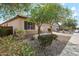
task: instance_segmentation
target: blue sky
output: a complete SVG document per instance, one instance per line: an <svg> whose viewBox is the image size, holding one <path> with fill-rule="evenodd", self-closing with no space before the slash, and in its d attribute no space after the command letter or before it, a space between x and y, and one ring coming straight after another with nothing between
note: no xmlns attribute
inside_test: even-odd
<svg viewBox="0 0 79 59"><path fill-rule="evenodd" d="M77 19L78 27L79 25L79 3L65 3L61 4L65 7L66 7L72 10L73 12L73 16Z"/></svg>
<svg viewBox="0 0 79 59"><path fill-rule="evenodd" d="M68 8L72 10L73 12L73 16L77 19L78 23L77 21L79 27L79 3L62 3L63 6ZM4 21L0 20L0 24L1 23Z"/></svg>

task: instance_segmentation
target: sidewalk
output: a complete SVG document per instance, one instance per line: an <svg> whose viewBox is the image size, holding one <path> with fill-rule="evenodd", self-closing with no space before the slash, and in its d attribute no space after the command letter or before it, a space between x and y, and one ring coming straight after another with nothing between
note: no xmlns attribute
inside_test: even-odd
<svg viewBox="0 0 79 59"><path fill-rule="evenodd" d="M66 34L62 33L52 32L53 34L65 36L72 36L74 34ZM39 35L45 35L50 34L52 33L42 33ZM38 34L35 35L38 36Z"/></svg>
<svg viewBox="0 0 79 59"><path fill-rule="evenodd" d="M65 47L60 55L61 56L79 56L79 33L74 33L73 35L67 44L66 47Z"/></svg>
<svg viewBox="0 0 79 59"><path fill-rule="evenodd" d="M52 32L54 34L58 35L67 36L71 37L73 34L66 34L62 33ZM51 34L51 33L42 33L39 35L44 35ZM35 36L37 39L38 35L39 34L37 34L33 36Z"/></svg>
<svg viewBox="0 0 79 59"><path fill-rule="evenodd" d="M61 33L53 32L53 34L65 36L72 36L72 34L67 34Z"/></svg>

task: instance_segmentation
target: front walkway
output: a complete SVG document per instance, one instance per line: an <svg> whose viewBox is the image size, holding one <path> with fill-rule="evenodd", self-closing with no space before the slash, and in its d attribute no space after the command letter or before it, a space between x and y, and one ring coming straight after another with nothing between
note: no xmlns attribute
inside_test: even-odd
<svg viewBox="0 0 79 59"><path fill-rule="evenodd" d="M73 35L67 44L66 47L65 47L60 55L61 56L79 56L79 33L74 33Z"/></svg>

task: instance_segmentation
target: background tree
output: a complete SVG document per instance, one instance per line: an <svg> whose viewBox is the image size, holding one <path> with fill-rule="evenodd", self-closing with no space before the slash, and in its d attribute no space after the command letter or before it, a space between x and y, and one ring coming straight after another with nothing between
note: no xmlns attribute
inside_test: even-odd
<svg viewBox="0 0 79 59"><path fill-rule="evenodd" d="M55 22L59 27L59 31L61 29L61 25L64 21L64 20L68 18L72 18L72 11L70 9L66 8L63 7L61 11L60 10L58 14L60 15L56 17Z"/></svg>
<svg viewBox="0 0 79 59"><path fill-rule="evenodd" d="M4 3L2 4L0 4L0 14L1 12L0 18L6 19L12 17L12 16L21 15L27 15L28 11L29 11L30 7L31 4L27 3L28 4L16 3L11 4L13 3L6 3L8 4Z"/></svg>
<svg viewBox="0 0 79 59"><path fill-rule="evenodd" d="M77 20L70 18L65 20L64 21L62 24L63 29L68 30L72 30L76 29L77 24Z"/></svg>

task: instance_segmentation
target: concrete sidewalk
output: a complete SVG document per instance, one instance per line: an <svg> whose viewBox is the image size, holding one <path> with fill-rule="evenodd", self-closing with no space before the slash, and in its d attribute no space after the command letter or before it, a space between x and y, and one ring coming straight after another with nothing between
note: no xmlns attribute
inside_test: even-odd
<svg viewBox="0 0 79 59"><path fill-rule="evenodd" d="M60 55L61 56L79 56L79 33L74 33L73 35L67 44L66 47L65 47Z"/></svg>
<svg viewBox="0 0 79 59"><path fill-rule="evenodd" d="M68 36L70 37L74 34L66 34L62 33L52 32L54 34L64 36ZM50 34L52 33L42 33L39 35L45 35ZM38 35L37 33L36 35L33 36L37 39Z"/></svg>
<svg viewBox="0 0 79 59"><path fill-rule="evenodd" d="M65 36L72 36L74 34L66 34L64 33L52 32L53 34ZM39 35L45 35L50 34L52 33L42 33ZM38 34L35 35L38 36Z"/></svg>
<svg viewBox="0 0 79 59"><path fill-rule="evenodd" d="M74 34L68 34L62 33L52 32L53 34L65 36L72 36Z"/></svg>

